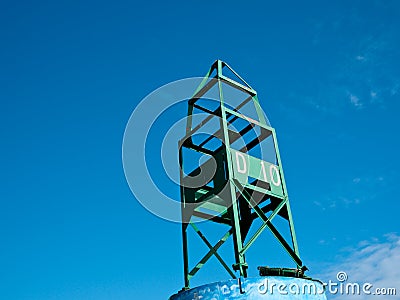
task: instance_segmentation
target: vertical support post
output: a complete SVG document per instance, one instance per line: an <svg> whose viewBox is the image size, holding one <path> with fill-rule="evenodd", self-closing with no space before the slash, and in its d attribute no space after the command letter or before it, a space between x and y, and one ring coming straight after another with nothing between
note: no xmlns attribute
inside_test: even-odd
<svg viewBox="0 0 400 300"><path fill-rule="evenodd" d="M272 129L272 134L275 150L277 161L279 168L281 176L281 179L283 190L287 200L286 203L286 207L288 215L288 219L290 231L293 247L293 249L297 256L300 256L295 231L293 219L292 217L290 205L288 200L288 196L286 184L280 155L275 129ZM298 265L297 267L303 267Z"/></svg>
<svg viewBox="0 0 400 300"><path fill-rule="evenodd" d="M187 221L187 217L185 214L185 206L186 206L184 189L181 183L180 187L181 205L181 214L182 222L181 226L182 234L183 257L184 267L184 290L189 289L190 285L189 274L188 249L187 229L188 225ZM183 169L183 163L182 144L178 143L179 150L180 181L183 182L183 178L184 174Z"/></svg>
<svg viewBox="0 0 400 300"><path fill-rule="evenodd" d="M182 238L183 250L184 270L184 288L185 290L190 288L189 271L188 254L188 250L187 229L187 224L183 223L182 224Z"/></svg>
<svg viewBox="0 0 400 300"><path fill-rule="evenodd" d="M243 243L241 235L240 220L238 205L236 197L236 191L235 187L233 183L233 170L231 157L229 147L230 149L230 144L227 124L225 107L224 102L223 94L222 85L220 78L222 74L222 61L218 60L217 73L218 79L218 83L220 102L221 113L220 126L222 130L223 134L223 141L225 148L225 157L227 164L227 183L229 186L229 192L232 204L229 210L232 216L232 225L233 240L235 256L235 262L234 269L239 271L241 277L247 277L247 267L244 256L242 253Z"/></svg>

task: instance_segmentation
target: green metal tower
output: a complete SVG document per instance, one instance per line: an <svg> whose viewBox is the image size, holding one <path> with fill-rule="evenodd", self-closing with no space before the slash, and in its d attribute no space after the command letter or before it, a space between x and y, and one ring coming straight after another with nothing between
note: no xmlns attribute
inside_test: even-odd
<svg viewBox="0 0 400 300"><path fill-rule="evenodd" d="M295 277L301 277L306 268L300 258L284 175L275 130L269 124L260 106L256 91L248 84L229 66L224 61L216 60L189 101L186 134L179 142L179 160L180 164L182 227L185 290L190 288L190 280L207 262L214 255L232 278L247 277L248 266L244 255L264 230L269 229L293 261L296 267L292 269L280 269ZM189 266L189 249L187 232L193 229L207 246L209 250L195 266ZM214 246L207 238L199 229L195 221L200 220L211 222L217 226L226 226L226 232ZM235 263L230 267L217 251L232 235ZM187 171L186 166L193 152L209 158L198 167ZM272 220L278 216L286 220L290 233L290 238L286 239L278 228L273 225ZM274 159L264 160L263 155L265 148L272 149ZM217 92L217 101L207 101L207 94L213 89ZM261 219L262 225L250 234L250 229L256 219ZM199 134L207 126L215 128L213 134ZM196 122L195 110L204 114L200 121ZM254 111L254 116L250 117L244 113L248 107ZM260 267L260 274L265 275L270 271L265 267ZM232 92L226 93L227 87Z"/></svg>

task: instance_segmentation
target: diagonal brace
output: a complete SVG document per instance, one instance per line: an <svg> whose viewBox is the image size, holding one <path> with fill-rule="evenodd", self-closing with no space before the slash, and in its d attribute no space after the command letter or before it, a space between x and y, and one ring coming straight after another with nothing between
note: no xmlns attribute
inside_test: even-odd
<svg viewBox="0 0 400 300"><path fill-rule="evenodd" d="M212 256L226 241L232 233L230 229L217 243L213 248L208 251L208 252L196 265L189 273L189 276L192 277L200 270L203 266ZM234 278L235 278L234 274L232 272L231 276Z"/></svg>
<svg viewBox="0 0 400 300"><path fill-rule="evenodd" d="M248 242L243 248L241 252L243 254L246 252L259 236L265 229L267 226L268 221L270 222L287 202L287 198L280 203L268 218L263 211L259 208L257 204L253 204L253 202L251 196L237 180L234 180L234 184L247 202L256 212L259 217L263 220L263 224L261 226L249 240Z"/></svg>
<svg viewBox="0 0 400 300"><path fill-rule="evenodd" d="M209 258L213 255L215 255L215 256L221 264L231 276L233 279L237 279L235 275L229 267L224 261L220 255L216 252L219 247L226 241L231 234L231 230L228 231L213 248L211 244L202 233L194 223L190 222L190 224L198 235L209 248L210 250L192 270L189 274L190 277L193 277Z"/></svg>
<svg viewBox="0 0 400 300"><path fill-rule="evenodd" d="M246 192L244 188L240 183L235 180L234 183L247 202L250 204L257 214L264 222L262 225L245 247L243 248L241 253L244 253L251 245L255 240L262 232L267 226L273 234L281 244L290 256L300 268L303 264L300 258L290 246L279 232L271 222L272 219L287 202L287 198L281 202L271 215L269 219L257 205L253 205L251 199L251 195Z"/></svg>

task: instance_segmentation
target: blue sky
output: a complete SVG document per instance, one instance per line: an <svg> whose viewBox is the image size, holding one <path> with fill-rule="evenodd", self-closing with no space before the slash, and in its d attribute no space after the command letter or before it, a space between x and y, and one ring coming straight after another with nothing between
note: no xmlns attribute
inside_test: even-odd
<svg viewBox="0 0 400 300"><path fill-rule="evenodd" d="M380 278L366 278L387 286L398 284L400 255L397 184L400 179L399 166L398 112L400 108L400 3L396 1L309 1L295 2L249 1L190 2L58 1L54 2L4 1L0 4L0 137L2 146L0 152L0 295L4 299L164 299L182 287L180 225L159 219L148 212L136 201L125 180L121 158L122 140L126 124L134 108L150 92L167 83L183 78L203 75L215 59L225 60L257 90L261 104L277 132L302 258L310 268L310 275L331 276L343 268L348 269L350 279L361 280L371 273ZM202 277L205 281L211 272L204 269ZM178 196L178 188L170 194ZM266 241L261 247L270 247Z"/></svg>

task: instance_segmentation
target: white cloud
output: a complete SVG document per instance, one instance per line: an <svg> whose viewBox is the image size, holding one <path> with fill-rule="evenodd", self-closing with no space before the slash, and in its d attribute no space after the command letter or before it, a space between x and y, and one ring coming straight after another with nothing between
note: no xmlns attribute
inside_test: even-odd
<svg viewBox="0 0 400 300"><path fill-rule="evenodd" d="M338 282L336 278L337 273L342 271L346 272L348 279L343 283L359 283L361 286L365 283L371 283L373 286L370 291L372 292L377 288L396 288L397 291L396 296L360 295L331 295L327 293L328 299L364 299L368 300L379 299L400 299L400 236L394 233L385 235L383 240L372 239L367 241L362 241L355 247L346 251L345 257L340 258L338 262L333 265L328 266L327 270L319 277L326 282L331 279L334 282Z"/></svg>
<svg viewBox="0 0 400 300"><path fill-rule="evenodd" d="M365 57L360 55L358 55L357 57L356 55L356 60L361 61L365 60Z"/></svg>
<svg viewBox="0 0 400 300"><path fill-rule="evenodd" d="M313 204L319 207L323 210L327 210L326 209L322 204L321 202L317 201L313 201Z"/></svg>
<svg viewBox="0 0 400 300"><path fill-rule="evenodd" d="M390 93L392 96L399 94L398 93L400 88L400 84L398 83L397 83L391 88Z"/></svg>
<svg viewBox="0 0 400 300"><path fill-rule="evenodd" d="M360 99L356 95L350 94L349 97L351 103L354 107L358 108L362 108L363 105Z"/></svg>
<svg viewBox="0 0 400 300"><path fill-rule="evenodd" d="M313 202L314 205L323 211L330 210L355 209L355 206L360 205L364 207L379 198L377 191L384 189L392 189L393 185L393 178L398 175L390 174L383 176L379 174L371 174L364 176L354 176L349 179L338 181L334 188L328 193L317 195Z"/></svg>

